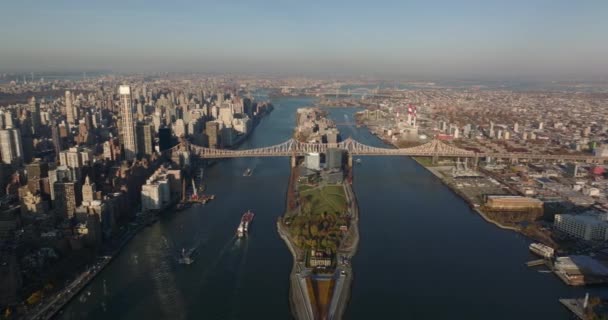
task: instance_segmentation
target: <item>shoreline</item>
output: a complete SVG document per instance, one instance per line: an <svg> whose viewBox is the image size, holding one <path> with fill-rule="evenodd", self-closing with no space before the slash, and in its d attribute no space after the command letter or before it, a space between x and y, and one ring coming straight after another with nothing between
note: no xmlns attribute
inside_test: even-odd
<svg viewBox="0 0 608 320"><path fill-rule="evenodd" d="M124 235L117 246L106 255L102 255L97 258L99 263L76 276L72 281L53 297L49 304L43 306L33 315L24 314L21 318L28 319L51 319L56 315L82 291L89 285L91 281L97 277L121 252L124 247L142 230L149 226L151 226L157 222L159 213L156 213L151 219L151 221L144 221L138 224L136 228Z"/></svg>
<svg viewBox="0 0 608 320"><path fill-rule="evenodd" d="M435 170L433 170L433 167L428 167L423 164L419 161L413 157L409 157L412 159L419 165L424 168L431 173L447 187L452 192L457 195L465 201L473 211L477 212L485 221L494 225L501 229L513 231L520 233L520 234L524 235L526 234L521 233L520 230L514 227L504 225L499 222L494 220L489 217L480 209L474 206L474 205L470 199L456 188L455 188L441 177L441 175Z"/></svg>

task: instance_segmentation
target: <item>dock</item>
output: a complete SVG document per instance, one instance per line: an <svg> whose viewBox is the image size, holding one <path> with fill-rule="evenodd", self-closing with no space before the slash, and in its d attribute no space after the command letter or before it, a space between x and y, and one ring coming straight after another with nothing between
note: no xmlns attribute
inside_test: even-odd
<svg viewBox="0 0 608 320"><path fill-rule="evenodd" d="M583 320L587 320L590 318L585 315L585 314L583 306L583 299L559 299L560 303L561 303L580 319Z"/></svg>
<svg viewBox="0 0 608 320"><path fill-rule="evenodd" d="M526 264L528 267L532 267L544 265L546 264L546 261L543 259L536 259L538 260L534 260L526 262Z"/></svg>

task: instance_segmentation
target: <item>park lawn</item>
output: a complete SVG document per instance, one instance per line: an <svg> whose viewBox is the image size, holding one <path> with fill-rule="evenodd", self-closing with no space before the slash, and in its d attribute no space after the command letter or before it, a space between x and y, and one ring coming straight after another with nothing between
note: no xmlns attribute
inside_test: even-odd
<svg viewBox="0 0 608 320"><path fill-rule="evenodd" d="M341 185L330 185L320 189L311 189L300 192L301 197L304 198L310 196L310 200L313 205L312 212L316 214L327 212L328 213L336 213L340 214L346 211L346 200L343 188Z"/></svg>

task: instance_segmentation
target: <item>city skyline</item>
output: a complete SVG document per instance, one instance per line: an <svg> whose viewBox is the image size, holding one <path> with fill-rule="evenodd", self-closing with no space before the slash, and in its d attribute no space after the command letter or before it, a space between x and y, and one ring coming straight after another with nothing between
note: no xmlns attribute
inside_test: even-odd
<svg viewBox="0 0 608 320"><path fill-rule="evenodd" d="M489 77L604 78L608 68L608 45L602 40L602 31L608 29L608 24L602 16L608 7L607 3L600 1L577 3L566 1L535 1L531 3L519 1L500 4L471 1L455 4L442 1L426 4L422 2L369 4L345 2L328 4L314 1L305 3L262 1L254 4L240 1L215 3L187 1L175 3L122 2L84 3L66 1L39 3L27 2L5 4L0 17L0 41L6 44L0 48L0 72L82 70L102 69L117 72L193 71L210 72L257 72L280 73L402 75L437 77Z"/></svg>
<svg viewBox="0 0 608 320"><path fill-rule="evenodd" d="M100 319L426 319L608 319L608 58L606 0L460 1L383 1L173 0L43 1L25 0L0 4L0 267L0 319Z"/></svg>

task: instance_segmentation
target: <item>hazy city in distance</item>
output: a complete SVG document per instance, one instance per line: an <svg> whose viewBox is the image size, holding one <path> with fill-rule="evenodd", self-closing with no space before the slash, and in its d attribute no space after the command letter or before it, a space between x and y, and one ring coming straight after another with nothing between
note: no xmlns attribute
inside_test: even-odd
<svg viewBox="0 0 608 320"><path fill-rule="evenodd" d="M321 1L45 1L23 1L0 3L0 319L584 319L608 319L608 55L606 1Z"/></svg>

